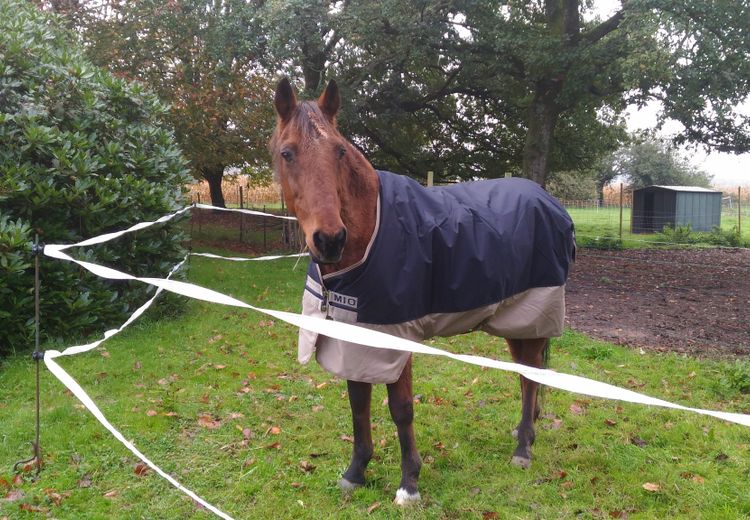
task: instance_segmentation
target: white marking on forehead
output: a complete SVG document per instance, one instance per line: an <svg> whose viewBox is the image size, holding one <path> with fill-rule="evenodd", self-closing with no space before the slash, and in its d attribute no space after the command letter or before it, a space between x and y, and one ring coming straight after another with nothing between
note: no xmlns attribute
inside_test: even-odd
<svg viewBox="0 0 750 520"><path fill-rule="evenodd" d="M310 110L306 110L307 114L310 121L316 131L319 135L319 136L323 138L327 138L328 136L327 132L322 128L321 123L314 112Z"/></svg>

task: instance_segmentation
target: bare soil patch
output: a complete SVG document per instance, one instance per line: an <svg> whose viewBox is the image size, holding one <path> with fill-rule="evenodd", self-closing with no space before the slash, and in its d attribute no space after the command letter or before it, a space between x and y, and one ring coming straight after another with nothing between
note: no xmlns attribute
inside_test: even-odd
<svg viewBox="0 0 750 520"><path fill-rule="evenodd" d="M668 250L640 249L613 251L582 249L578 253L566 291L567 319L570 327L596 338L615 343L663 351L676 351L704 357L731 357L750 354L750 249L672 249Z"/></svg>

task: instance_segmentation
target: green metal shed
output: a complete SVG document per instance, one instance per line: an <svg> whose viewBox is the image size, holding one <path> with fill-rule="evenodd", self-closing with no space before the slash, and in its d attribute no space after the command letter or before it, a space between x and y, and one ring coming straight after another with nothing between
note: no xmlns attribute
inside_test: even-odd
<svg viewBox="0 0 750 520"><path fill-rule="evenodd" d="M690 225L693 231L712 231L715 227L720 226L722 192L694 186L659 186L655 185L634 190L631 218L631 227L632 233L652 233L661 231L665 226L673 228Z"/></svg>

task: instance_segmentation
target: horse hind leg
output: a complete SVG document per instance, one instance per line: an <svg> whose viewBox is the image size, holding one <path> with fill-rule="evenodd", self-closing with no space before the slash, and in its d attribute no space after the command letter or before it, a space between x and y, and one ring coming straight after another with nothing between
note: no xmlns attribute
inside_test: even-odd
<svg viewBox="0 0 750 520"><path fill-rule="evenodd" d="M525 469L530 467L532 455L531 448L535 439L534 423L540 413L538 397L539 384L520 375L522 404L521 409L521 420L512 435L519 441L512 457L511 463ZM527 339L521 340L507 339L514 361L521 364L538 368L542 368L545 363L545 353L549 345L549 339Z"/></svg>
<svg viewBox="0 0 750 520"><path fill-rule="evenodd" d="M341 489L348 492L365 484L365 470L373 454L373 447L371 429L371 403L372 385L367 383L347 381L349 399L352 412L353 432L354 438L352 456L349 466L338 483Z"/></svg>
<svg viewBox="0 0 750 520"><path fill-rule="evenodd" d="M394 500L397 505L403 506L418 502L421 498L418 488L418 481L421 468L421 458L417 450L413 424L414 411L413 406L411 358L407 363L398 381L387 386L388 394L388 402L391 416L396 426L401 450L401 466L402 478Z"/></svg>

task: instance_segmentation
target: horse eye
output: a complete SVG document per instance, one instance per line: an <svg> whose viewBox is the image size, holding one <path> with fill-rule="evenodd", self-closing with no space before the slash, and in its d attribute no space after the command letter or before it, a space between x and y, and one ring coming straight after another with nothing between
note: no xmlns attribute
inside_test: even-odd
<svg viewBox="0 0 750 520"><path fill-rule="evenodd" d="M282 150L280 154L285 161L290 162L293 158L293 154L290 150L286 149Z"/></svg>
<svg viewBox="0 0 750 520"><path fill-rule="evenodd" d="M346 148L343 146L339 146L338 151L338 157L341 158L345 155L346 151Z"/></svg>

